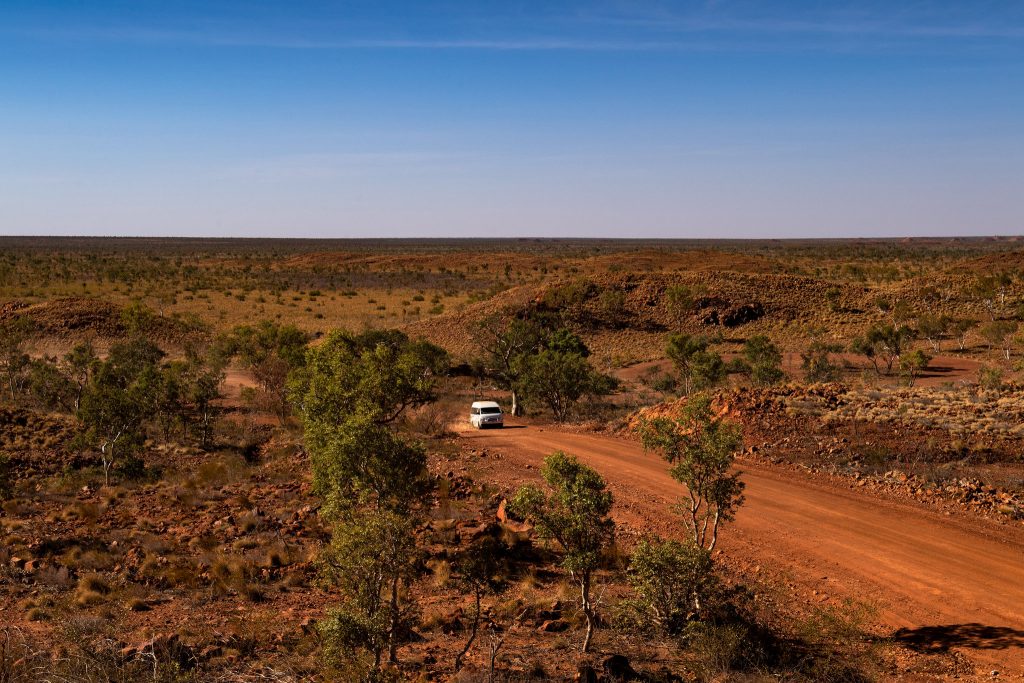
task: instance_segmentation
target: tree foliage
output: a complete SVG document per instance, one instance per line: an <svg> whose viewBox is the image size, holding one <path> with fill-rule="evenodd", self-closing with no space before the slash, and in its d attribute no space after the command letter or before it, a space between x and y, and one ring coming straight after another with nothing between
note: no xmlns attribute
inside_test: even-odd
<svg viewBox="0 0 1024 683"><path fill-rule="evenodd" d="M863 336L855 338L851 344L851 352L865 356L870 361L878 374L885 374L891 374L894 366L902 354L906 352L914 338L914 332L910 327L887 324L873 324Z"/></svg>
<svg viewBox="0 0 1024 683"><path fill-rule="evenodd" d="M352 416L359 415L377 424L390 424L409 408L434 401L437 380L448 371L448 356L444 350L426 341L410 339L399 331L375 332L356 334L343 330L332 331L319 345L309 349L303 368L293 374L290 384L290 393L306 423L340 423Z"/></svg>
<svg viewBox="0 0 1024 683"><path fill-rule="evenodd" d="M523 319L517 316L511 311L503 311L484 318L474 327L474 336L477 343L485 353L484 364L489 375L512 394L512 415L517 416L523 414L519 399L522 391L522 381L527 369L526 359L539 349L545 337L545 331L539 323L532 319Z"/></svg>
<svg viewBox="0 0 1024 683"><path fill-rule="evenodd" d="M920 348L904 355L900 360L900 371L906 381L908 386L912 386L918 377L928 366L932 358Z"/></svg>
<svg viewBox="0 0 1024 683"><path fill-rule="evenodd" d="M559 451L545 458L541 473L548 487L548 492L532 485L521 488L511 502L510 510L534 523L541 537L556 540L564 551L563 566L580 587L581 605L587 621L587 630L582 652L588 652L596 622L596 614L591 598L592 575L600 566L602 553L614 539L615 526L609 515L614 501L601 475L574 458Z"/></svg>
<svg viewBox="0 0 1024 683"><path fill-rule="evenodd" d="M758 386L767 386L779 383L786 375L781 366L782 362L782 355L777 346L765 335L755 335L746 340L742 352L745 368L750 373L751 381Z"/></svg>
<svg viewBox="0 0 1024 683"><path fill-rule="evenodd" d="M26 350L26 345L33 331L33 326L30 320L24 317L16 317L0 323L0 368L11 402L17 400L18 395L22 392L28 379L28 370L31 365L31 360Z"/></svg>
<svg viewBox="0 0 1024 683"><path fill-rule="evenodd" d="M712 551L717 543L721 523L733 520L737 509L743 502L743 483L738 472L731 472L736 453L742 446L740 427L713 414L710 397L699 395L689 399L680 419L659 418L642 422L638 429L645 449L658 451L669 464L671 476L687 488L687 497L681 505L686 522L697 545Z"/></svg>
<svg viewBox="0 0 1024 683"><path fill-rule="evenodd" d="M684 393L688 394L692 391L700 391L720 384L726 378L726 365L719 354L709 350L709 341L705 338L680 333L670 335L666 349L666 355L673 363L683 382Z"/></svg>
<svg viewBox="0 0 1024 683"><path fill-rule="evenodd" d="M380 508L405 509L422 495L426 487L425 452L419 444L409 442L390 427L406 408L434 401L437 380L448 369L447 353L432 344L410 340L400 332L376 332L359 335L337 330L308 352L308 359L302 370L293 375L290 385L294 403L298 406L304 427L306 448L310 451L316 490L326 499L328 512L336 514L349 505L368 503Z"/></svg>
<svg viewBox="0 0 1024 683"><path fill-rule="evenodd" d="M159 363L165 354L156 345L142 338L136 338L130 341L114 345L105 361L99 364L92 379L83 392L78 418L83 423L85 439L100 451L105 480L109 484L110 469L118 461L134 465L134 461L127 459L138 451L145 439L145 424L157 411L161 379Z"/></svg>
<svg viewBox="0 0 1024 683"><path fill-rule="evenodd" d="M484 594L495 590L500 583L496 580L496 575L500 569L505 548L501 541L491 536L486 535L473 542L460 553L456 561L456 583L461 589L470 593L474 600L474 610L467 640L462 650L456 655L455 664L456 672L461 669L465 657L471 649L478 634L482 613L481 601Z"/></svg>
<svg viewBox="0 0 1024 683"><path fill-rule="evenodd" d="M585 355L573 350L562 350L558 345L543 349L523 361L526 369L522 379L523 394L529 399L542 403L550 410L557 421L562 422L570 417L574 408L581 398L609 393L614 388L614 380L594 370Z"/></svg>
<svg viewBox="0 0 1024 683"><path fill-rule="evenodd" d="M978 324L977 320L970 318L960 318L952 321L950 327L951 332L954 334L958 342L959 349L961 352L965 350L967 342L967 338L970 333Z"/></svg>
<svg viewBox="0 0 1024 683"><path fill-rule="evenodd" d="M698 292L690 287L682 284L667 286L665 293L665 298L668 310L673 316L682 317L693 312Z"/></svg>
<svg viewBox="0 0 1024 683"><path fill-rule="evenodd" d="M840 350L838 346L815 339L801 355L802 362L801 366L806 381L810 383L817 383L838 382L841 377L841 367L832 360L832 355Z"/></svg>
<svg viewBox="0 0 1024 683"><path fill-rule="evenodd" d="M918 316L917 321L917 333L931 344L934 351L939 353L941 340L946 334L950 327L952 321L946 315L936 315L929 313L925 313Z"/></svg>
<svg viewBox="0 0 1024 683"><path fill-rule="evenodd" d="M442 349L394 330L372 331L359 334L338 330L307 352L303 363L293 370L289 383L290 395L303 421L306 446L311 455L315 489L325 500L323 512L334 524L332 545L322 558L323 576L341 589L341 602L320 625L327 657L359 680L376 681L385 675L382 660L386 649L388 662L396 662L398 646L408 638L416 606L405 597L405 590L415 577L418 560L415 532L431 487L423 446L408 440L395 429L396 420L407 408L433 401L437 379L447 371L448 357Z"/></svg>
<svg viewBox="0 0 1024 683"><path fill-rule="evenodd" d="M1012 347L1012 337L1019 327L1018 323L1014 321L1002 320L997 320L986 324L979 329L982 336L989 344L991 348L1000 350L1006 360L1009 360Z"/></svg>
<svg viewBox="0 0 1024 683"><path fill-rule="evenodd" d="M215 346L216 352L226 360L237 357L252 374L258 388L253 400L275 414L283 423L291 413L292 407L289 402L288 379L291 374L304 365L306 347L310 340L309 335L293 325L263 320L253 325L239 326L217 338Z"/></svg>
<svg viewBox="0 0 1024 683"><path fill-rule="evenodd" d="M318 625L328 661L341 670L357 674L357 680L377 681L385 653L389 662L396 663L398 646L410 633L417 613L416 602L401 599L402 594L416 577L416 566L419 553L416 544L414 519L393 511L369 510L361 512L335 528L330 545L320 560L322 576L341 589L343 598Z"/></svg>
<svg viewBox="0 0 1024 683"><path fill-rule="evenodd" d="M710 551L692 542L656 539L643 539L631 554L627 575L628 581L637 598L629 604L658 629L672 636L681 634L687 623L699 617L709 598L719 586Z"/></svg>

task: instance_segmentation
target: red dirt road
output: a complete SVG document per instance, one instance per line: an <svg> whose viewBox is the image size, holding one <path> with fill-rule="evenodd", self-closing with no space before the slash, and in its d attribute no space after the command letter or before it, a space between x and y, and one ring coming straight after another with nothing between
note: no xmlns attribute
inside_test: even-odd
<svg viewBox="0 0 1024 683"><path fill-rule="evenodd" d="M790 471L743 461L746 501L735 522L725 529L720 547L731 557L775 575L801 599L820 601L850 598L876 606L882 631L910 628L921 646L961 651L977 664L979 675L997 668L1005 680L1024 680L1024 527L1003 527L977 520L950 517L918 505L885 500L860 491L833 485ZM533 426L489 431L463 430L460 435L475 446L501 453L503 467L524 469L539 465L543 457L558 449L572 454L601 472L614 493L620 522L644 530L683 533L668 507L680 494L680 486L669 477L664 461L628 440L602 435L569 433Z"/></svg>

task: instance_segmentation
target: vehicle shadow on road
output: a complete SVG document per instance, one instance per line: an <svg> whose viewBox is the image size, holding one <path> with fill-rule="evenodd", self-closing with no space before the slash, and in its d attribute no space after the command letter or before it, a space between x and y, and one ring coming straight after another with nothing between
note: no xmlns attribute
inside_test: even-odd
<svg viewBox="0 0 1024 683"><path fill-rule="evenodd" d="M913 650L924 653L943 653L954 647L993 650L1002 650L1012 648L1024 648L1024 631L1008 627L988 626L976 623L928 626L916 628L902 628L893 633L892 639Z"/></svg>

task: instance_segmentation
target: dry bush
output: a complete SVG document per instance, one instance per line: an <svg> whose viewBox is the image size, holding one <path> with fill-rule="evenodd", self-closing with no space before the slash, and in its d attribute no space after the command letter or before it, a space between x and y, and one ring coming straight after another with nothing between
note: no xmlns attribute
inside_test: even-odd
<svg viewBox="0 0 1024 683"><path fill-rule="evenodd" d="M262 524L262 520L258 513L254 510L250 510L239 516L236 525L241 533L245 534L252 533L258 530Z"/></svg>
<svg viewBox="0 0 1024 683"><path fill-rule="evenodd" d="M245 478L247 471L247 467L244 459L234 454L224 454L202 462L197 468L191 480L195 487L209 489L222 487L228 484L237 482Z"/></svg>
<svg viewBox="0 0 1024 683"><path fill-rule="evenodd" d="M46 652L36 643L21 629L8 625L2 625L0 629L0 680L4 683L35 683L44 679L47 661Z"/></svg>
<svg viewBox="0 0 1024 683"><path fill-rule="evenodd" d="M699 622L693 622L687 629L684 635L688 662L700 681L710 681L721 680L728 674L742 666L744 654L749 645L745 628L738 624L727 624L721 625Z"/></svg>
<svg viewBox="0 0 1024 683"><path fill-rule="evenodd" d="M452 571L451 563L445 560L435 559L427 562L427 568L431 571L432 580L435 586L440 589L446 588L450 583Z"/></svg>
<svg viewBox="0 0 1024 683"><path fill-rule="evenodd" d="M415 433L434 438L444 438L453 435L451 426L458 421L460 413L453 405L439 401L422 406L411 413L407 420L408 428Z"/></svg>
<svg viewBox="0 0 1024 683"><path fill-rule="evenodd" d="M97 574L87 574L80 578L75 592L74 599L75 604L80 607L89 607L105 602L111 590L111 588L107 581Z"/></svg>
<svg viewBox="0 0 1024 683"><path fill-rule="evenodd" d="M253 602L261 602L265 597L261 588L253 582L255 568L252 563L243 557L227 555L217 555L210 561L207 573L211 585L215 593L220 595L235 593Z"/></svg>

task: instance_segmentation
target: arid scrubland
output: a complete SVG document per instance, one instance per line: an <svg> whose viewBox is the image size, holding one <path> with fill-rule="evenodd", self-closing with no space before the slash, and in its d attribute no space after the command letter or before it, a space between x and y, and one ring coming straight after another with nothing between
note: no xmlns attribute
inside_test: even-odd
<svg viewBox="0 0 1024 683"><path fill-rule="evenodd" d="M988 675L992 666L973 663L970 637L940 647L921 630L895 630L876 605L795 583L788 570L736 552L728 537L744 513L744 463L827 478L825 485L898 500L1015 534L1024 522L1024 400L1021 395L1024 253L1010 240L674 242L500 240L470 244L454 241L130 240L0 239L0 576L0 681L579 680L941 680ZM521 432L603 435L641 444L675 481L662 498L623 500L617 471L598 471L569 451L520 468L502 444L480 447L463 435L468 404L481 397L498 399ZM1008 628L996 650L1017 661L1024 637ZM663 519L655 528L639 523L651 513Z"/></svg>

